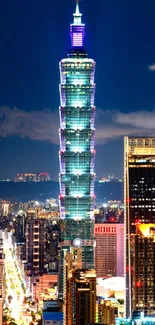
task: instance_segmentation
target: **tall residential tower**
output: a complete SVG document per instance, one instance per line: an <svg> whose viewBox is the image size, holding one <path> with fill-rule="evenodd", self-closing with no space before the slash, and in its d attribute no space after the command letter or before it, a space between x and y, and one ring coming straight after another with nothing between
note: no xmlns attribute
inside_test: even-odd
<svg viewBox="0 0 155 325"><path fill-rule="evenodd" d="M78 4L77 2L73 22L70 26L71 48L66 58L61 60L60 65L60 75L61 79L60 90L60 98L61 102L60 109L60 214L62 221L61 237L62 241L62 251L69 250L70 246L82 246L82 267L86 269L94 267L94 198L94 181L95 177L94 170L94 160L95 156L94 143L94 138L95 134L94 123L95 105L94 107L95 86L94 82L95 64L94 60L88 58L83 46L85 31L85 26L82 22L82 14L80 13Z"/></svg>

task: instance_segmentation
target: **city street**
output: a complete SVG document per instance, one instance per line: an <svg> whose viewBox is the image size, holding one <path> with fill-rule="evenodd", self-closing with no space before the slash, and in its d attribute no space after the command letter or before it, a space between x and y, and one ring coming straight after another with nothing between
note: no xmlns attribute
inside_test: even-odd
<svg viewBox="0 0 155 325"><path fill-rule="evenodd" d="M16 258L14 255L13 251L12 246L8 238L4 238L4 246L5 262L5 266L6 288L6 304L10 311L12 319L13 318L14 318L17 324L26 324L25 319L23 315L24 307L25 307L23 303L24 297L26 294L26 289L21 274Z"/></svg>

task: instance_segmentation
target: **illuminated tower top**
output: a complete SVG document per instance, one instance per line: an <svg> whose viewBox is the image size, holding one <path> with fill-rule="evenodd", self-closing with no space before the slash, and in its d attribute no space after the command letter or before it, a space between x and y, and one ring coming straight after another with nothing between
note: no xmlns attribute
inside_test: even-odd
<svg viewBox="0 0 155 325"><path fill-rule="evenodd" d="M76 10L74 14L73 15L74 17L73 22L70 26L70 32L72 48L81 48L83 47L83 43L85 34L85 24L82 23L82 15L79 10L79 5L77 0L76 5Z"/></svg>

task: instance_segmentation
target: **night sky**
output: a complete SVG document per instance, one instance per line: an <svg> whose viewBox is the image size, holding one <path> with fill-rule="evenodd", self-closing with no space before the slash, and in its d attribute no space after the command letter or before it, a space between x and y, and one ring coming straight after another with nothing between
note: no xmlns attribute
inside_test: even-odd
<svg viewBox="0 0 155 325"><path fill-rule="evenodd" d="M58 152L59 148L58 128L59 124L58 108L59 104L59 60L65 57L70 46L69 25L72 21L72 14L75 10L75 2L71 0L1 0L0 5L0 153L0 178L9 177L13 178L17 172L31 172L48 171L53 176L58 174L59 170ZM97 63L96 70L96 104L97 108L96 119L96 172L98 176L104 174L113 173L117 176L123 176L123 135L155 135L155 4L155 0L84 0L80 2L80 7L86 27L85 47L90 57L94 58Z"/></svg>

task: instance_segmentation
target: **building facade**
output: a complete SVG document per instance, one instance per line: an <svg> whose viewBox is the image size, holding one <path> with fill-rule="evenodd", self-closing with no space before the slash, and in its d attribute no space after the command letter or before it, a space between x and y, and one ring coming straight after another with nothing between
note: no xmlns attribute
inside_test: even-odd
<svg viewBox="0 0 155 325"><path fill-rule="evenodd" d="M136 281L132 283L133 273L133 259L132 240L132 236L136 234L136 228L137 224L144 224L155 223L155 138L133 138L125 137L124 164L124 193L125 233L125 267L126 289L126 316L131 317L132 310L135 306L134 301L134 293L136 289ZM148 304L148 299L143 308L144 313L146 312ZM143 263L146 264L147 260L143 259ZM148 293L148 297L149 299L149 291ZM137 301L138 305L140 302Z"/></svg>
<svg viewBox="0 0 155 325"><path fill-rule="evenodd" d="M79 7L77 2L73 23L70 25L71 45L71 49L68 54L66 59L61 60L60 65L60 76L61 80L60 89L60 145L60 217L62 221L61 228L61 237L62 243L61 258L60 281L61 283L63 267L63 251L77 244L82 247L82 258L83 268L94 268L94 262L94 181L95 177L94 170L94 160L95 156L94 143L94 138L95 134L94 123L95 105L94 107L95 86L94 82L95 66L94 60L88 58L83 46L85 31L85 25L81 22L82 15L79 11ZM60 283L60 287L59 293L63 294L63 287Z"/></svg>
<svg viewBox="0 0 155 325"><path fill-rule="evenodd" d="M98 324L115 325L115 321L118 316L118 302L113 300L106 300L98 298L97 300L96 307L96 321Z"/></svg>
<svg viewBox="0 0 155 325"><path fill-rule="evenodd" d="M63 294L64 294L63 303L64 309L63 307L64 313L64 325L67 325L72 324L73 317L72 316L72 309L73 307L71 293L69 289L70 289L70 283L69 279L71 279L72 275L72 271L83 268L82 267L82 252L81 248L77 247L70 247L70 250L65 252L64 265L63 273L64 277Z"/></svg>
<svg viewBox="0 0 155 325"><path fill-rule="evenodd" d="M58 301L53 301L49 300L45 301L44 302L43 306L42 319L42 325L63 325L63 317L62 306L60 302Z"/></svg>
<svg viewBox="0 0 155 325"><path fill-rule="evenodd" d="M68 325L84 325L90 323L95 323L96 319L96 273L94 269L90 270L82 269L78 269L74 270L72 269L69 273L67 282L68 282L67 288L68 304L68 309L67 316L65 324Z"/></svg>
<svg viewBox="0 0 155 325"><path fill-rule="evenodd" d="M95 224L94 230L96 246L95 244L95 263L97 278L102 278L108 276L116 276L120 277L124 276L124 224L110 223L104 223L100 224Z"/></svg>
<svg viewBox="0 0 155 325"><path fill-rule="evenodd" d="M27 270L28 274L42 274L47 272L45 271L47 271L45 267L46 263L46 220L44 219L39 219L33 216L29 217L28 218L26 228L26 252Z"/></svg>
<svg viewBox="0 0 155 325"><path fill-rule="evenodd" d="M16 240L17 243L23 243L25 240L26 224L26 220L24 212L23 214L19 215L17 215L16 219L15 217L14 225Z"/></svg>
<svg viewBox="0 0 155 325"><path fill-rule="evenodd" d="M136 226L136 234L131 236L131 249L133 253L132 262L132 270L131 285L133 289L132 298L132 310L136 310L144 313L145 316L149 315L154 315L155 311L155 224L140 224Z"/></svg>
<svg viewBox="0 0 155 325"><path fill-rule="evenodd" d="M57 299L57 289L56 289L58 281L58 275L56 274L52 274L52 273L50 274L43 274L39 276L33 277L32 278L31 284L32 286L31 292L32 294L32 298L35 302L39 309L43 308L42 307L43 301L49 299L53 299L53 300Z"/></svg>

